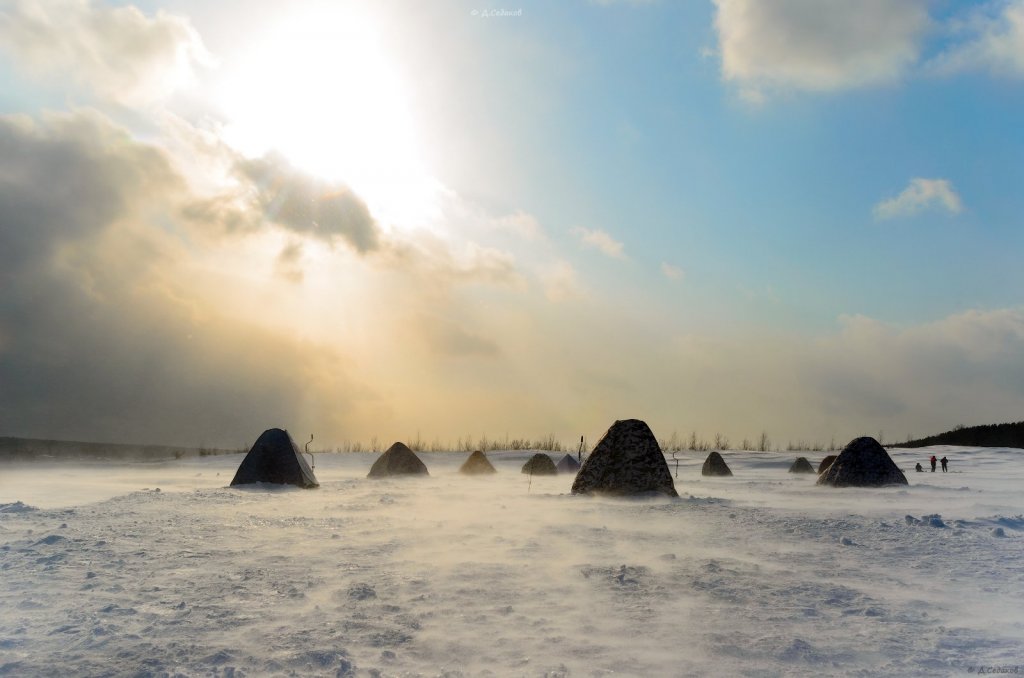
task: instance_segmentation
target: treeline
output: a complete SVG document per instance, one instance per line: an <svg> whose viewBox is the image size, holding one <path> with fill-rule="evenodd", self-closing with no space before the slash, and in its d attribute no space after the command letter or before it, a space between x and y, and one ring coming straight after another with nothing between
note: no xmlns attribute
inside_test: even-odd
<svg viewBox="0 0 1024 678"><path fill-rule="evenodd" d="M1024 448L1024 421L1019 422L984 425L968 427L960 425L950 431L919 439L894 444L890 446L895 447L915 448L936 445L948 445L982 447L1001 447Z"/></svg>
<svg viewBox="0 0 1024 678"><path fill-rule="evenodd" d="M758 439L744 438L738 446L734 448L729 438L722 434L716 432L711 440L698 435L696 431L692 431L688 436L681 437L675 430L668 439L659 439L659 445L663 451L701 451L735 449L766 452L772 450L772 442L766 432L762 432Z"/></svg>
<svg viewBox="0 0 1024 678"><path fill-rule="evenodd" d="M231 454L246 450L229 450L213 448L192 448L158 445L140 445L37 439L10 437L0 437L0 461L76 460L125 461L155 461L224 454Z"/></svg>
<svg viewBox="0 0 1024 678"><path fill-rule="evenodd" d="M414 452L451 452L535 450L553 452L578 452L581 447L581 440L565 443L552 434L539 438L489 437L485 435L460 437L456 441L424 440L418 435L412 439L402 440ZM757 438L744 438L736 444L728 437L718 432L709 439L693 431L686 436L674 431L670 437L657 440L663 452L681 452L685 451L706 452L712 450L737 450L767 452L774 451L829 451L837 449L834 437L827 443L816 441L789 441L783 445L775 443L764 430ZM382 439L376 436L367 441L347 441L329 450L320 450L317 452L358 453L381 453L395 441ZM591 441L584 439L582 443L582 452L586 454L593 450Z"/></svg>
<svg viewBox="0 0 1024 678"><path fill-rule="evenodd" d="M562 452L571 449L576 450L578 446L565 445L552 434L539 438L512 438L508 436L492 438L485 435L476 438L472 436L460 437L454 442L442 442L438 439L427 442L418 435L414 438L403 441L413 452L457 452L519 450L540 450L552 452ZM385 443L375 436L367 443L360 441L346 441L333 450L339 453L358 453L365 452L380 453L386 450L393 441Z"/></svg>

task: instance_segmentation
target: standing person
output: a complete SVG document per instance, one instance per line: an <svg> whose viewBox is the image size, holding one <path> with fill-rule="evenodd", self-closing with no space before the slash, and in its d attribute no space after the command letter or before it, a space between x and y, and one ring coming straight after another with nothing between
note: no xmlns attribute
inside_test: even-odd
<svg viewBox="0 0 1024 678"><path fill-rule="evenodd" d="M930 459L931 469L932 473L933 472L937 471L936 470L937 459L933 454Z"/></svg>
<svg viewBox="0 0 1024 678"><path fill-rule="evenodd" d="M940 461L943 473L947 472L947 467L948 461L946 457L944 456Z"/></svg>

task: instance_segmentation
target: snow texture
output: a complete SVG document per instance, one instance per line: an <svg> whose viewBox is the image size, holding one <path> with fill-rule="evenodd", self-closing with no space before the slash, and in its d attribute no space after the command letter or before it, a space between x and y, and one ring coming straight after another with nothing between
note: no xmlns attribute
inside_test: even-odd
<svg viewBox="0 0 1024 678"><path fill-rule="evenodd" d="M728 453L736 478L701 477L702 457L681 454L676 498L621 499L570 495L568 476L523 476L518 471L530 452L490 453L498 474L475 479L458 474L463 455L423 454L433 473L412 483L402 478L365 479L373 454L317 455L318 492L268 484L226 488L242 455L139 464L3 464L0 473L0 676L876 676L962 676L981 667L1024 667L1024 451L1020 450L941 447L891 452L903 469L934 453L951 458L950 473L916 475L912 486L845 488L816 486L813 476L786 473L792 458L785 453Z"/></svg>

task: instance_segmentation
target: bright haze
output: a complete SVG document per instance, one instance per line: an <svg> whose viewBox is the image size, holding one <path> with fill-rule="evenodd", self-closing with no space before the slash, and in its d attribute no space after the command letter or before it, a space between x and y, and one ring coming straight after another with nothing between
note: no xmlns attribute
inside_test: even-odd
<svg viewBox="0 0 1024 678"><path fill-rule="evenodd" d="M0 14L0 435L190 445L240 445L272 425L315 434L324 445L347 440L523 436L596 437L615 419L643 417L659 437L698 435L844 442L863 433L893 440L967 425L1019 419L1024 407L1024 190L1024 2L885 0L658 2L264 2L3 0Z"/></svg>

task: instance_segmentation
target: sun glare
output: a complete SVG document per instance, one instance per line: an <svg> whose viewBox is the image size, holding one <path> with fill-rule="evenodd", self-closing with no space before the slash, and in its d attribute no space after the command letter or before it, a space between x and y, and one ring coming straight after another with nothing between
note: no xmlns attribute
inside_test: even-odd
<svg viewBox="0 0 1024 678"><path fill-rule="evenodd" d="M374 25L365 17L326 11L285 18L233 59L219 94L228 121L224 136L243 153L255 155L274 150L281 152L297 166L322 178L347 184L366 201L375 217L386 227L405 229L427 227L436 212L437 183L424 168L409 101L410 91L384 49Z"/></svg>

